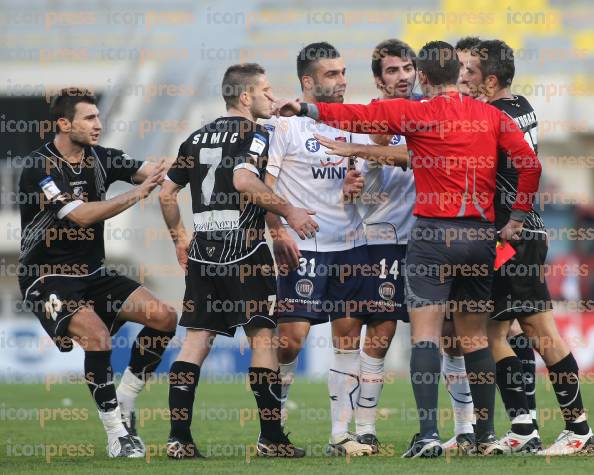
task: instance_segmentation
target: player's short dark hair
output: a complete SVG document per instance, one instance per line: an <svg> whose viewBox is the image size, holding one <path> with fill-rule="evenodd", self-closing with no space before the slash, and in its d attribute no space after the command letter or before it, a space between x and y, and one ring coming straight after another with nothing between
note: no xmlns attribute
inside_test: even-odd
<svg viewBox="0 0 594 475"><path fill-rule="evenodd" d="M479 56L480 60L479 67L484 78L490 75L497 77L500 87L509 87L512 83L515 74L514 53L512 48L507 45L504 41L498 40L487 40L481 42L478 47L481 53Z"/></svg>
<svg viewBox="0 0 594 475"><path fill-rule="evenodd" d="M317 43L312 43L306 46L298 53L296 61L297 67L297 74L300 81L301 82L303 76L312 74L313 67L320 59L335 59L340 57L339 51L332 45L326 42L315 42Z"/></svg>
<svg viewBox="0 0 594 475"><path fill-rule="evenodd" d="M406 43L397 39L388 39L379 43L374 49L372 56L371 67L374 77L381 77L382 73L382 58L389 56L398 57L403 60L410 60L416 69L416 55L412 48Z"/></svg>
<svg viewBox="0 0 594 475"><path fill-rule="evenodd" d="M96 105L97 101L96 98L92 92L86 89L71 87L61 89L59 93L52 98L49 109L52 120L56 121L61 118L66 118L71 121L74 119L75 113L75 105L82 102Z"/></svg>
<svg viewBox="0 0 594 475"><path fill-rule="evenodd" d="M265 74L264 68L256 63L243 63L230 66L226 71L223 77L222 84L222 96L228 109L237 105L239 97L242 93L248 91L250 87L254 85L257 76Z"/></svg>
<svg viewBox="0 0 594 475"><path fill-rule="evenodd" d="M477 49L481 41L479 37L467 36L459 39L455 46L455 49L463 51L465 50L470 51Z"/></svg>
<svg viewBox="0 0 594 475"><path fill-rule="evenodd" d="M425 74L432 85L441 85L456 84L458 79L460 66L456 50L451 44L443 41L431 41L424 45L419 52L417 58L417 69Z"/></svg>

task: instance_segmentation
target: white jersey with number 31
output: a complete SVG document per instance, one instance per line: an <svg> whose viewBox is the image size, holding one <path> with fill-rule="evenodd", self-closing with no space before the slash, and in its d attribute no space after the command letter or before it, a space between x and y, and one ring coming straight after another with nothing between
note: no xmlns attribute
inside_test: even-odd
<svg viewBox="0 0 594 475"><path fill-rule="evenodd" d="M356 134L339 130L305 117L271 118L265 125L271 135L266 172L276 177L276 192L287 199L292 205L313 210L317 214L313 218L321 226L315 238L302 240L289 228L289 233L295 240L301 250L324 252L346 250L366 243L364 239L355 235L361 223L361 218L354 205L344 203L342 199L342 189L348 166L348 159L343 157L328 155L325 148L314 138L314 132L334 140L351 141Z"/></svg>

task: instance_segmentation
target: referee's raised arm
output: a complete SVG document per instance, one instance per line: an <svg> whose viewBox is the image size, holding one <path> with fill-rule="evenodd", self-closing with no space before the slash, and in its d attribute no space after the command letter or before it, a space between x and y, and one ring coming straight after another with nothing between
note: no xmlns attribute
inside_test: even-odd
<svg viewBox="0 0 594 475"><path fill-rule="evenodd" d="M275 112L279 115L288 117L296 115L309 117L315 120L323 122L335 128L357 133L388 135L402 134L406 123L401 120L405 117L405 111L410 102L405 99L392 99L388 101L378 100L368 104L325 103L321 102L313 103L301 102L297 100L283 102L277 105Z"/></svg>

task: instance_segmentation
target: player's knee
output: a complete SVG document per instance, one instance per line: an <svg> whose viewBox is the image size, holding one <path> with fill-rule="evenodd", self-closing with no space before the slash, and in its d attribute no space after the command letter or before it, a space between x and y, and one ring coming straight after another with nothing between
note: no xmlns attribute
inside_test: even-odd
<svg viewBox="0 0 594 475"><path fill-rule="evenodd" d="M165 304L162 309L158 314L154 316L154 324L155 329L162 331L169 332L173 332L176 330L177 322L177 314L175 310L171 307Z"/></svg>
<svg viewBox="0 0 594 475"><path fill-rule="evenodd" d="M89 334L81 339L81 345L85 351L111 351L112 347L111 335L108 330L105 326L102 327L98 326L98 327L89 332Z"/></svg>
<svg viewBox="0 0 594 475"><path fill-rule="evenodd" d="M164 318L164 326L165 326L164 330L169 332L173 332L176 330L177 322L177 314L175 310L171 307L168 306L165 313Z"/></svg>
<svg viewBox="0 0 594 475"><path fill-rule="evenodd" d="M292 345L288 341L288 344L284 345L279 345L277 352L278 359L280 363L285 364L291 363L296 359L299 353L300 346Z"/></svg>

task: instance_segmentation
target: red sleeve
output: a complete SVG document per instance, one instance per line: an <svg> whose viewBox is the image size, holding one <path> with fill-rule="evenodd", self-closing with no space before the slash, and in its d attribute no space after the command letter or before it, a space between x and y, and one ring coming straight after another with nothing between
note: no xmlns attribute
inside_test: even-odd
<svg viewBox="0 0 594 475"><path fill-rule="evenodd" d="M500 123L498 141L498 145L507 152L508 158L512 163L518 172L518 178L516 200L511 209L527 212L531 212L534 196L538 190L540 177L542 169L541 165L534 150L530 147L524 138L524 135L513 120L503 112L500 112Z"/></svg>
<svg viewBox="0 0 594 475"><path fill-rule="evenodd" d="M401 134L404 122L405 111L407 100L403 99L395 99L388 101L377 101L373 102L368 105L354 104L319 103L315 104L319 112L319 120L335 128L357 133L376 134Z"/></svg>

